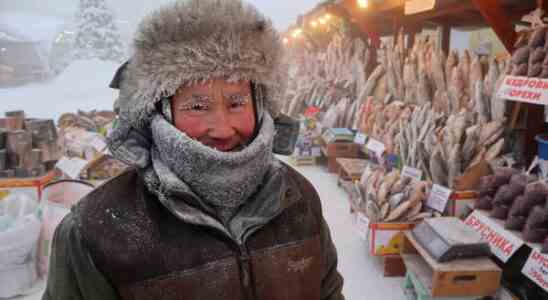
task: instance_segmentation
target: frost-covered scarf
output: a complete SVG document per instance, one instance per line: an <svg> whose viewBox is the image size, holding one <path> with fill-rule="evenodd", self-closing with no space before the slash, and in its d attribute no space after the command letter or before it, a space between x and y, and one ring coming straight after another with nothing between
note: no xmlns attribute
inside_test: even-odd
<svg viewBox="0 0 548 300"><path fill-rule="evenodd" d="M154 186L157 193L171 194L189 189L204 202L219 212L224 221L233 215L236 209L252 196L262 182L265 175L273 161L272 146L273 148L274 126L272 118L265 112L260 130L252 143L241 150L236 152L221 152L204 145L188 136L175 127L159 114L154 117L150 125L154 145L151 150L152 166L145 173L145 180L150 187Z"/></svg>

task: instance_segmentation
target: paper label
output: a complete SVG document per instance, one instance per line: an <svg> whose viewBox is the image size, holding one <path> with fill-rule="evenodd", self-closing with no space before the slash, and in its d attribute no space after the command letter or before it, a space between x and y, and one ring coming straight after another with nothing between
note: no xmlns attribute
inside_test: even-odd
<svg viewBox="0 0 548 300"><path fill-rule="evenodd" d="M503 262L506 263L512 256L524 243L523 241L503 227L503 225L497 223L482 213L476 210L465 220L465 224L469 226L476 231L482 236L482 239L489 243L492 253Z"/></svg>
<svg viewBox="0 0 548 300"><path fill-rule="evenodd" d="M447 205L447 203L453 191L445 187L435 184L434 185L427 201L427 206L438 211L443 213L444 212Z"/></svg>
<svg viewBox="0 0 548 300"><path fill-rule="evenodd" d="M539 165L541 172L542 177L544 180L548 180L548 160L539 159Z"/></svg>
<svg viewBox="0 0 548 300"><path fill-rule="evenodd" d="M355 228L359 236L362 240L366 241L368 240L369 232L369 227L370 221L363 213L359 212L355 214Z"/></svg>
<svg viewBox="0 0 548 300"><path fill-rule="evenodd" d="M88 161L78 158L71 158L63 157L57 162L56 167L69 177L73 179L77 179L78 178L80 173L88 163Z"/></svg>
<svg viewBox="0 0 548 300"><path fill-rule="evenodd" d="M321 148L319 147L312 147L311 150L311 156L314 157L320 157L321 155Z"/></svg>
<svg viewBox="0 0 548 300"><path fill-rule="evenodd" d="M522 273L538 285L544 290L548 292L548 255L542 254L538 249L533 249L530 256L522 269Z"/></svg>
<svg viewBox="0 0 548 300"><path fill-rule="evenodd" d="M363 133L358 132L355 137L354 139L354 143L361 145L365 145L367 140L367 135Z"/></svg>
<svg viewBox="0 0 548 300"><path fill-rule="evenodd" d="M101 152L106 149L107 145L104 140L97 136L95 136L90 140L90 144L93 148L99 152Z"/></svg>
<svg viewBox="0 0 548 300"><path fill-rule="evenodd" d="M422 170L417 169L412 167L406 166L404 166L402 172L402 176L406 176L420 181L422 178Z"/></svg>
<svg viewBox="0 0 548 300"><path fill-rule="evenodd" d="M369 140L366 146L367 150L371 151L377 155L378 157L382 157L383 154L385 150L385 145L381 142L374 139L369 139Z"/></svg>
<svg viewBox="0 0 548 300"><path fill-rule="evenodd" d="M504 79L502 84L498 91L498 97L502 99L514 100L514 101L544 105L548 105L548 79L535 78L516 76L506 76Z"/></svg>

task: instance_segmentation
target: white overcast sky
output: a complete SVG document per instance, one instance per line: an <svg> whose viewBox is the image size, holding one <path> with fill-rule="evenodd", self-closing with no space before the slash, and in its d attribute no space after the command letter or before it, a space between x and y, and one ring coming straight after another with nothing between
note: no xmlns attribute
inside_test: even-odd
<svg viewBox="0 0 548 300"><path fill-rule="evenodd" d="M321 0L246 0L257 6L259 10L272 19L276 27L280 30L285 30L290 24L294 23L298 15L306 12L315 6ZM20 12L28 12L61 17L63 18L72 16L80 0L0 0L0 12L4 13L13 11ZM107 2L115 11L119 19L129 22L133 25L137 23L144 14L157 7L173 0L107 0Z"/></svg>

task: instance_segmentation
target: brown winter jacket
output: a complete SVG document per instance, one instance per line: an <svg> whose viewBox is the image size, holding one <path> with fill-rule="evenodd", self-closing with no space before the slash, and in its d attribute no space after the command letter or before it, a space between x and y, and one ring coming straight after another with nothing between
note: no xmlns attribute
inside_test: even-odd
<svg viewBox="0 0 548 300"><path fill-rule="evenodd" d="M304 177L284 164L273 182L266 182L252 200L244 206L236 216L234 228L242 228L240 238L232 238L221 231L204 223L197 226L183 221L186 217L195 224L200 224L201 210L190 216L176 216L163 206L145 187L141 177L135 170L126 172L92 192L65 218L55 233L51 261L50 276L43 300L82 299L186 299L223 300L256 299L289 300L344 299L341 292L343 280L337 270L337 254L321 211L321 205L315 189Z"/></svg>

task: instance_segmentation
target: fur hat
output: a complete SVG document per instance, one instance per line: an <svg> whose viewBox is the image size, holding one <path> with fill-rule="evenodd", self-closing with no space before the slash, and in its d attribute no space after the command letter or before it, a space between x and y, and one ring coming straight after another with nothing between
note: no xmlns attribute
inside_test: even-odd
<svg viewBox="0 0 548 300"><path fill-rule="evenodd" d="M280 37L270 21L261 14L251 5L240 0L179 0L160 9L143 19L133 41L134 53L123 75L120 86L120 114L137 128L147 126L156 103L165 98L173 95L180 86L206 81L215 78L225 78L230 81L249 80L260 88L264 105L274 118L278 115L282 96L285 92L286 70L282 62L284 49Z"/></svg>

